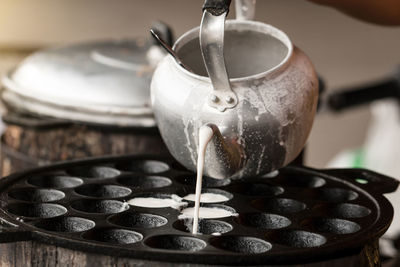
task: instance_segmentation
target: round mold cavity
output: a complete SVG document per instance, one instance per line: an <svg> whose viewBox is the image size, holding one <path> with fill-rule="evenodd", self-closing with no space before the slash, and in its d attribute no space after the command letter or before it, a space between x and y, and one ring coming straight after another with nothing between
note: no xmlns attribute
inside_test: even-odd
<svg viewBox="0 0 400 267"><path fill-rule="evenodd" d="M237 218L237 222L244 225L249 227L253 227L261 229L277 229L284 228L290 225L291 221L287 218L286 217L274 214L262 213L243 213L238 215L240 216Z"/></svg>
<svg viewBox="0 0 400 267"><path fill-rule="evenodd" d="M299 201L293 199L279 198L275 198L271 199L267 198L260 198L262 199L257 199L252 202L253 207L254 207L262 211L278 213L296 213L301 211L305 209L307 205Z"/></svg>
<svg viewBox="0 0 400 267"><path fill-rule="evenodd" d="M344 203L336 206L332 208L333 209L328 212L334 216L350 219L353 218L360 218L368 216L371 212L371 210L363 206L355 204Z"/></svg>
<svg viewBox="0 0 400 267"><path fill-rule="evenodd" d="M218 189L210 189L208 188L201 191L201 203L219 203L226 202L233 198L232 194L226 191ZM189 193L188 194L186 190L179 194L183 199L185 201L194 202L195 200L195 193Z"/></svg>
<svg viewBox="0 0 400 267"><path fill-rule="evenodd" d="M109 214L118 213L126 210L129 209L129 205L126 203L120 201L114 200L91 200L85 199L87 200L80 200L76 201L71 204L71 207L78 211L89 213L105 214Z"/></svg>
<svg viewBox="0 0 400 267"><path fill-rule="evenodd" d="M50 218L60 216L66 213L67 213L67 209L63 206L57 204L43 203L27 204L29 203L15 203L7 206L7 208L8 212L19 216L37 218Z"/></svg>
<svg viewBox="0 0 400 267"><path fill-rule="evenodd" d="M292 247L301 248L308 248L317 247L321 246L326 243L326 239L324 236L314 233L306 231L298 230L292 230L286 231L284 230L277 233L271 234L270 239L279 244Z"/></svg>
<svg viewBox="0 0 400 267"><path fill-rule="evenodd" d="M344 202L353 200L357 198L358 194L355 192L351 190L340 188L321 188L318 194L320 199L325 201L338 203L340 202Z"/></svg>
<svg viewBox="0 0 400 267"><path fill-rule="evenodd" d="M192 251L192 252L201 250L206 247L206 242L200 239L188 236L170 235L159 235L148 238L145 242L146 245L152 248L168 250L185 251Z"/></svg>
<svg viewBox="0 0 400 267"><path fill-rule="evenodd" d="M135 172L139 173L152 174L162 173L169 170L169 166L165 163L160 161L152 160L133 160L135 161L126 162L118 164L117 164L116 168L123 171Z"/></svg>
<svg viewBox="0 0 400 267"><path fill-rule="evenodd" d="M321 232L325 232L335 234L349 234L354 233L360 230L361 228L357 223L350 221L341 219L333 218L318 218L310 221L309 224L310 224L316 229Z"/></svg>
<svg viewBox="0 0 400 267"><path fill-rule="evenodd" d="M92 184L87 185L81 186L75 189L75 190L78 194L90 197L103 198L113 198L124 197L128 195L132 192L129 188L120 186L112 185Z"/></svg>
<svg viewBox="0 0 400 267"><path fill-rule="evenodd" d="M202 188L208 188L221 187L229 185L232 181L229 179L217 179L205 176L203 176L202 183ZM189 175L184 175L178 176L174 179L178 182L185 185L194 186L196 185L196 176L195 176L188 174Z"/></svg>
<svg viewBox="0 0 400 267"><path fill-rule="evenodd" d="M145 213L133 212L127 212L125 213L124 213L112 216L108 221L112 223L119 226L133 228L153 228L162 226L167 224L168 222L169 221L165 218L159 215Z"/></svg>
<svg viewBox="0 0 400 267"><path fill-rule="evenodd" d="M200 206L199 213L199 219L213 219L224 218L234 216L238 215L237 214L235 210L235 209L229 206L218 204L204 204ZM192 204L191 207L188 207L182 210L181 211L181 215L177 218L182 219L192 219L194 214L194 207Z"/></svg>
<svg viewBox="0 0 400 267"><path fill-rule="evenodd" d="M281 194L284 192L284 188L277 186L273 186L266 184L260 183L256 183L240 182L242 183L238 183L231 186L231 191L241 194L249 196L263 196L267 197L274 196Z"/></svg>
<svg viewBox="0 0 400 267"><path fill-rule="evenodd" d="M53 189L46 189L24 188L20 188L22 189L17 189L12 191L8 193L9 197L19 200L30 202L51 202L59 200L64 198L65 194L61 191Z"/></svg>
<svg viewBox="0 0 400 267"><path fill-rule="evenodd" d="M134 231L124 229L110 228L104 228L100 229L95 229L87 232L81 236L85 239L108 243L125 245L130 244L137 243L143 239L143 235Z"/></svg>
<svg viewBox="0 0 400 267"><path fill-rule="evenodd" d="M42 176L36 176L29 179L28 178L28 183L29 183L35 186L45 188L57 188L55 189L64 188L71 188L76 187L82 184L83 184L83 180L79 178L75 177L59 175L44 175Z"/></svg>
<svg viewBox="0 0 400 267"><path fill-rule="evenodd" d="M234 227L232 225L228 223L223 221L206 219L201 219L200 221L199 219L199 224L198 233L206 235L221 234L227 233L231 231ZM192 233L193 225L193 219L181 219L174 222L173 227L181 231Z"/></svg>
<svg viewBox="0 0 400 267"><path fill-rule="evenodd" d="M86 231L94 227L95 227L95 222L94 222L90 220L78 217L61 217L47 220L43 220L35 224L35 227L49 231L56 232L81 232Z"/></svg>
<svg viewBox="0 0 400 267"><path fill-rule="evenodd" d="M257 254L264 253L268 251L272 248L272 245L268 242L259 238L242 236L223 236L214 238L209 242L216 247L225 250L238 253L251 254Z"/></svg>
<svg viewBox="0 0 400 267"><path fill-rule="evenodd" d="M315 188L321 187L326 184L326 180L322 178L317 176L312 175L296 174L286 174L284 179L283 184L287 186L294 187Z"/></svg>
<svg viewBox="0 0 400 267"><path fill-rule="evenodd" d="M130 175L128 176L124 176L117 179L117 182L123 185L133 187L136 189L144 190L158 188L166 187L172 184L172 182L169 178L158 176L152 176Z"/></svg>
<svg viewBox="0 0 400 267"><path fill-rule="evenodd" d="M86 178L91 178L104 179L113 178L121 174L119 170L110 167L100 166L78 166L80 167L75 167L67 170L67 174L68 173L74 176Z"/></svg>

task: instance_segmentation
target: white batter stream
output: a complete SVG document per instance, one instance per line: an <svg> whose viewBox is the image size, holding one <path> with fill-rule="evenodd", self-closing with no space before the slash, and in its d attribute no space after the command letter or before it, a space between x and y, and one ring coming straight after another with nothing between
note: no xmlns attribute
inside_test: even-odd
<svg viewBox="0 0 400 267"><path fill-rule="evenodd" d="M193 229L192 233L197 235L198 230L199 212L201 196L202 182L203 171L204 165L206 148L209 142L212 138L214 133L210 126L205 125L200 128L199 133L199 147L198 151L197 170L196 186L195 199L195 203L193 219Z"/></svg>
<svg viewBox="0 0 400 267"><path fill-rule="evenodd" d="M230 199L226 196L221 194L209 193L201 194L203 172L206 148L213 136L213 131L211 127L204 125L199 129L199 143L197 167L196 189L195 194L190 194L184 197L185 200L195 201L195 206L190 208L186 208L181 211L180 218L193 218L193 227L192 234L198 234L199 218L219 218L228 217L234 215L232 212L226 209L215 207L200 207L200 202L207 203L212 203L223 202ZM128 201L128 204L141 207L158 208L170 207L179 209L188 204L189 203L183 202L181 198L175 195L172 195L168 198L146 197L140 197L134 198Z"/></svg>

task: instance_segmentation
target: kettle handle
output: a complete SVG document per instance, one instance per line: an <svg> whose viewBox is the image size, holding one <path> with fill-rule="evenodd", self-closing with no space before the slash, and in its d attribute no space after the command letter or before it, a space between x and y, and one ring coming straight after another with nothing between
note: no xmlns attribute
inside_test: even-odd
<svg viewBox="0 0 400 267"><path fill-rule="evenodd" d="M208 105L222 112L236 106L238 102L236 94L232 91L228 75L224 58L224 42L225 20L229 10L230 0L206 0L203 9L203 14L200 29L199 38L201 51L203 59L208 75L210 78L213 89L208 98Z"/></svg>
<svg viewBox="0 0 400 267"><path fill-rule="evenodd" d="M219 16L226 12L226 15L229 11L229 9L231 2L231 0L205 0L205 2L203 5L202 9L203 13L206 11L207 11L213 15L215 16Z"/></svg>
<svg viewBox="0 0 400 267"><path fill-rule="evenodd" d="M251 20L254 18L255 14L255 10L256 0L235 0L236 14L236 19L239 20ZM206 10L212 14L216 16L218 16L226 12L228 13L231 0L206 0L203 6L202 11Z"/></svg>

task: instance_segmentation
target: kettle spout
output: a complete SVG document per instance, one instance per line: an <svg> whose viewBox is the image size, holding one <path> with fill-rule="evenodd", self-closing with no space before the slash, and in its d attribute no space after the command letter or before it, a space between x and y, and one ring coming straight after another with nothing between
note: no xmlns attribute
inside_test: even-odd
<svg viewBox="0 0 400 267"><path fill-rule="evenodd" d="M245 155L244 150L241 144L236 139L232 139L224 137L221 133L218 127L214 124L208 123L210 124L205 125L209 127L213 130L213 136L208 145L206 154L205 159L205 167L204 172L207 176L220 179L224 178L228 178L234 176L242 170L245 164Z"/></svg>

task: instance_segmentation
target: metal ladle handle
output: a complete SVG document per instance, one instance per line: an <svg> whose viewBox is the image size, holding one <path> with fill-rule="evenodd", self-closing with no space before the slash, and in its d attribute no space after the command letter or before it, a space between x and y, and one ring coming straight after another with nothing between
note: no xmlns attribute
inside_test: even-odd
<svg viewBox="0 0 400 267"><path fill-rule="evenodd" d="M203 15L200 27L200 31L199 38L201 51L207 72L212 84L214 90L209 94L208 104L222 112L237 105L238 101L236 94L232 91L227 72L224 57L224 30L225 20L228 13L231 0L206 0L203 6Z"/></svg>

